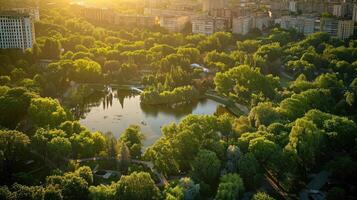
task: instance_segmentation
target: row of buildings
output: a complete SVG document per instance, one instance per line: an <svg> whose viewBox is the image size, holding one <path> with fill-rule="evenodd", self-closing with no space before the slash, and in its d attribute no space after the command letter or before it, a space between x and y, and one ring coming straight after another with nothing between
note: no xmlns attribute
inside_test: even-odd
<svg viewBox="0 0 357 200"><path fill-rule="evenodd" d="M314 16L284 16L275 20L275 24L280 24L281 27L285 29L294 29L303 34L308 35L320 31L329 33L330 35L344 40L350 38L354 34L355 30L355 22L350 19L339 19L335 17L322 17L318 18Z"/></svg>
<svg viewBox="0 0 357 200"><path fill-rule="evenodd" d="M116 26L129 27L152 27L159 26L166 29L171 32L179 32L188 27L192 29L192 33L209 35L221 31L229 31L235 34L239 34L244 35L255 29L262 31L272 26L277 25L285 29L294 29L303 34L307 35L319 31L323 31L341 39L345 39L349 38L356 32L357 14L357 7L356 0L243 0L239 0L228 3L228 0L173 0L169 1L165 0L145 0L143 4L142 14L122 14L110 9L93 7L77 4L71 5L74 13L81 17L93 22L101 24L105 23ZM16 8L14 9L0 12L0 48L19 48L24 49L32 47L35 37L34 22L40 19L39 8Z"/></svg>
<svg viewBox="0 0 357 200"><path fill-rule="evenodd" d="M78 15L89 20L102 23L109 23L115 25L128 27L132 26L141 27L148 27L159 26L166 29L171 32L179 32L190 25L192 29L192 33L209 35L219 31L230 31L235 34L245 35L253 29L258 29L262 31L271 26L278 25L285 29L295 29L299 32L306 35L319 31L325 31L336 37L342 39L346 39L353 35L357 18L357 6L355 0L262 0L258 1L252 0L239 0L228 3L228 0L201 0L197 1L189 0L174 0L170 1L160 0L146 0L144 4L143 13L135 15L125 15L117 13L110 9L89 7L75 4L73 7ZM321 16L321 13L328 13L328 16Z"/></svg>
<svg viewBox="0 0 357 200"><path fill-rule="evenodd" d="M321 1L319 12L314 9L308 8L303 6L305 1L290 1L289 8L290 13L280 16L274 19L274 24L279 24L282 28L287 29L294 29L301 33L307 35L319 31L326 32L333 36L344 40L350 38L357 31L355 26L357 22L357 5L355 1L351 0L346 0L336 1L330 0L332 1Z"/></svg>
<svg viewBox="0 0 357 200"><path fill-rule="evenodd" d="M300 33L307 35L319 31L327 32L333 36L342 39L347 39L354 34L357 21L357 4L353 1L344 0L340 1L326 0L289 0L251 1L248 0L233 4L228 7L223 7L211 8L203 15L192 20L192 32L195 33L207 34L208 35L218 31L231 31L232 33L244 35L253 29L258 29L261 31L271 26L278 25L285 29L295 29Z"/></svg>

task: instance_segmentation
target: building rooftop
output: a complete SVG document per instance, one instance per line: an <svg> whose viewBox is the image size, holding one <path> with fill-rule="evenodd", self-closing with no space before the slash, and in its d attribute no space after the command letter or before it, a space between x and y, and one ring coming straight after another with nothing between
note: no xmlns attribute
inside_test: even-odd
<svg viewBox="0 0 357 200"><path fill-rule="evenodd" d="M1 11L0 12L0 16L2 17L6 16L7 17L30 17L30 15L26 13L20 13L16 11L12 11L5 10Z"/></svg>

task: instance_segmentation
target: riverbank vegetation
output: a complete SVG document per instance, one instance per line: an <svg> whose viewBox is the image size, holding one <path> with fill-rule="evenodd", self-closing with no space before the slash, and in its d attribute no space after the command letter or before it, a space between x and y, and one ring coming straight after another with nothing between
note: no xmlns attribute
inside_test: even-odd
<svg viewBox="0 0 357 200"><path fill-rule="evenodd" d="M164 104L168 105L181 104L190 103L195 100L198 100L200 96L199 92L194 87L190 86L181 86L183 87L178 87L172 90L173 91L168 91L166 90L162 92L160 92L160 90L151 89L153 90L147 90L145 91L140 95L141 103L146 104L154 105L157 104Z"/></svg>
<svg viewBox="0 0 357 200"><path fill-rule="evenodd" d="M234 199L245 197L256 199L281 199L283 195L293 198L301 192L311 190L309 183L313 175L328 172L330 181L321 189L328 198L352 199L356 196L357 100L357 41L353 39L342 41L323 33L315 33L305 37L291 30L271 29L264 35L243 37L221 32L208 36L139 29L123 30L114 30L104 26L95 26L90 22L76 17L69 7L55 7L41 10L41 20L35 24L37 38L34 47L23 52L19 50L0 50L0 166L0 199L57 199L61 200L84 199L98 200L111 199ZM150 147L143 149L143 134L137 126L131 126L116 139L111 133L92 132L78 122L68 107L61 103L66 96L73 97L76 106L90 90L80 88L89 83L103 85L111 83L122 84L135 84L146 86L140 97L143 104L178 104L194 101L207 91L236 104L241 104L250 109L247 115L235 116L226 112L219 112L215 115L189 115L179 122L162 126L162 136ZM112 183L96 181L104 176L98 168L108 173L119 174ZM86 162L93 162L91 167L79 166ZM198 67L194 63L209 70Z"/></svg>

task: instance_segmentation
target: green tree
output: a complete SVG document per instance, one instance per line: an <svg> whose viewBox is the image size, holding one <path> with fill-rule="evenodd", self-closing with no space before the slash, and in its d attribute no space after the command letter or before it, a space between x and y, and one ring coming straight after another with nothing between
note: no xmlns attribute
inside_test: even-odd
<svg viewBox="0 0 357 200"><path fill-rule="evenodd" d="M77 134L74 134L69 138L72 144L72 153L74 157L80 157L84 158L91 157L99 155L103 152L105 151L105 138L100 132L96 132L92 133L87 130L84 130Z"/></svg>
<svg viewBox="0 0 357 200"><path fill-rule="evenodd" d="M278 146L273 142L263 137L257 137L259 138L252 139L249 143L249 152L252 152L259 162L264 166L269 161L273 160L274 156L276 156L277 153L278 155Z"/></svg>
<svg viewBox="0 0 357 200"><path fill-rule="evenodd" d="M199 184L195 184L193 180L190 178L184 177L179 180L178 186L183 189L184 199L187 200L191 200L195 199L200 196L199 195L200 186Z"/></svg>
<svg viewBox="0 0 357 200"><path fill-rule="evenodd" d="M167 174L177 174L178 171L187 172L191 169L191 164L196 157L199 151L203 149L207 149L216 153L219 157L223 157L224 147L220 140L218 133L218 122L216 116L194 115L189 115L182 120L179 124L172 124L162 128L163 136L145 151L145 156L152 161L156 168Z"/></svg>
<svg viewBox="0 0 357 200"><path fill-rule="evenodd" d="M60 58L61 50L61 43L57 40L53 38L47 38L45 41L44 45L41 51L42 52L42 56L41 57L45 59L51 59L56 60Z"/></svg>
<svg viewBox="0 0 357 200"><path fill-rule="evenodd" d="M103 184L96 186L90 186L89 191L89 199L94 200L114 200L115 190L116 184L106 185L101 185Z"/></svg>
<svg viewBox="0 0 357 200"><path fill-rule="evenodd" d="M333 105L334 101L331 97L331 93L329 90L325 89L310 89L298 94L293 94L292 96L281 101L279 111L289 119L292 120L302 116L311 109L318 109L324 111L329 111Z"/></svg>
<svg viewBox="0 0 357 200"><path fill-rule="evenodd" d="M6 200L10 200L11 198L12 193L11 192L7 186L0 186L0 199Z"/></svg>
<svg viewBox="0 0 357 200"><path fill-rule="evenodd" d="M136 125L131 125L122 133L119 140L124 143L128 147L130 151L130 155L135 158L139 158L141 155L141 149L143 145L144 136L140 129L140 127Z"/></svg>
<svg viewBox="0 0 357 200"><path fill-rule="evenodd" d="M39 186L30 186L22 185L15 183L12 187L12 195L13 199L20 200L38 200L43 198L43 188Z"/></svg>
<svg viewBox="0 0 357 200"><path fill-rule="evenodd" d="M58 137L54 137L48 144L48 148L50 153L59 164L60 162L60 161L66 158L70 154L71 150L71 145L70 141L66 138Z"/></svg>
<svg viewBox="0 0 357 200"><path fill-rule="evenodd" d="M280 114L278 109L274 107L274 105L270 102L261 102L263 103L258 103L258 105L252 108L250 112L249 113L248 118L250 122L253 126L258 127L261 125L268 125L274 122L280 121L281 119L281 114Z"/></svg>
<svg viewBox="0 0 357 200"><path fill-rule="evenodd" d="M76 59L73 64L73 68L72 79L79 82L96 82L101 81L101 77L102 71L101 67L97 62L87 59Z"/></svg>
<svg viewBox="0 0 357 200"><path fill-rule="evenodd" d="M200 60L200 51L196 48L179 48L177 51L178 54L182 54L183 55L189 59L190 63L198 63Z"/></svg>
<svg viewBox="0 0 357 200"><path fill-rule="evenodd" d="M44 190L44 193L43 200L62 200L63 198L61 192L61 190L51 185L47 186Z"/></svg>
<svg viewBox="0 0 357 200"><path fill-rule="evenodd" d="M255 65L256 67L260 67L264 73L269 73L267 72L273 73L277 73L279 68L281 64L281 57L282 51L281 47L279 43L271 43L264 45L260 46L253 56L254 62L255 60Z"/></svg>
<svg viewBox="0 0 357 200"><path fill-rule="evenodd" d="M237 48L238 50L246 52L246 53L250 53L251 54L257 51L260 45L260 41L256 40L246 40L242 41L237 41Z"/></svg>
<svg viewBox="0 0 357 200"><path fill-rule="evenodd" d="M89 185L93 184L93 173L90 167L86 166L81 166L83 167L79 167L75 172L78 176L84 179Z"/></svg>
<svg viewBox="0 0 357 200"><path fill-rule="evenodd" d="M131 158L130 151L128 147L125 142L124 144L122 141L118 143L118 149L119 147L117 158L118 156L118 160L119 168L124 171L126 171L127 170L131 160L130 160Z"/></svg>
<svg viewBox="0 0 357 200"><path fill-rule="evenodd" d="M312 64L306 61L302 60L295 60L293 61L289 61L286 66L286 67L290 72L296 76L302 74L306 75L309 79L312 79L314 76L314 72L316 71L316 67Z"/></svg>
<svg viewBox="0 0 357 200"><path fill-rule="evenodd" d="M0 155L1 160L0 164L2 165L0 169L2 169L1 173L3 178L0 181L1 182L6 183L11 180L10 179L12 173L15 166L16 161L22 156L23 156L30 142L29 137L24 134L20 132L12 130L0 130L0 151L1 157Z"/></svg>
<svg viewBox="0 0 357 200"><path fill-rule="evenodd" d="M324 143L323 142L324 138L323 133L320 129L317 128L315 124L305 119L301 118L295 121L290 133L289 138L289 143L285 148L290 151L297 156L297 160L300 165L306 172L318 162L319 156L322 152Z"/></svg>
<svg viewBox="0 0 357 200"><path fill-rule="evenodd" d="M304 118L313 122L320 129L324 130L328 137L330 147L336 151L344 150L349 151L353 149L355 145L355 140L357 137L357 125L353 121L348 119L348 118L330 114L322 112L318 110L311 110L307 113L306 113Z"/></svg>
<svg viewBox="0 0 357 200"><path fill-rule="evenodd" d="M274 78L271 76L265 76L260 73L258 69L252 68L246 65L240 65L229 70L223 73L217 73L214 79L214 82L216 86L216 91L221 94L227 97L231 97L239 102L249 105L254 98L254 95L261 94L265 97L271 99L275 97L275 90L278 86L278 79Z"/></svg>
<svg viewBox="0 0 357 200"><path fill-rule="evenodd" d="M252 153L247 153L242 156L238 161L238 171L240 175L243 179L244 180L244 184L246 187L251 189L256 187L259 183L262 178L261 167L258 161Z"/></svg>
<svg viewBox="0 0 357 200"><path fill-rule="evenodd" d="M128 200L137 199L148 200L159 199L160 194L159 190L156 186L149 173L143 172L134 172L129 175L121 177L116 186L115 193L115 199Z"/></svg>
<svg viewBox="0 0 357 200"><path fill-rule="evenodd" d="M255 194L254 194L252 198L252 200L275 200L274 198L263 192L259 192Z"/></svg>
<svg viewBox="0 0 357 200"><path fill-rule="evenodd" d="M11 128L15 128L18 123L22 120L23 120L26 115L32 98L37 97L37 95L33 93L30 92L24 88L11 88L11 89L7 91L5 95L1 96L0 97L0 125L4 127Z"/></svg>
<svg viewBox="0 0 357 200"><path fill-rule="evenodd" d="M57 100L50 98L35 98L31 100L31 103L28 109L29 118L30 118L33 123L34 127L35 126L43 127L49 125L50 127L54 127L59 125L66 120L67 116L66 112L65 111L61 106Z"/></svg>
<svg viewBox="0 0 357 200"><path fill-rule="evenodd" d="M214 152L207 150L202 150L200 151L199 151L196 158L192 164L192 175L195 179L203 181L208 184L212 184L216 181L219 176L221 164L220 161Z"/></svg>
<svg viewBox="0 0 357 200"><path fill-rule="evenodd" d="M81 199L85 200L88 199L88 193L89 195L88 188L88 184L83 178L73 175L67 175L63 178L65 179L62 187L62 191L63 199L66 200L77 199Z"/></svg>
<svg viewBox="0 0 357 200"><path fill-rule="evenodd" d="M216 200L232 200L239 199L239 196L241 196L245 189L244 186L243 181L239 175L237 174L227 174L223 176L222 176L220 180L219 187L218 185L217 193L215 197Z"/></svg>

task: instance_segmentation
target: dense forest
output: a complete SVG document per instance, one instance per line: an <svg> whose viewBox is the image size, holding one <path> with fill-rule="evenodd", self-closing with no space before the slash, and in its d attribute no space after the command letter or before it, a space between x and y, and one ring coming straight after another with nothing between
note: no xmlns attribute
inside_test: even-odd
<svg viewBox="0 0 357 200"><path fill-rule="evenodd" d="M0 199L66 200L79 199L103 200L150 199L211 199L224 200L242 198L247 195L255 200L267 199L298 198L299 192L306 188L313 175L326 170L329 174L329 182L324 189L327 193L327 199L354 199L356 195L357 165L357 40L342 41L320 32L305 37L292 30L283 30L277 27L264 34L254 31L246 36L236 35L226 32L218 32L209 36L166 32L159 28L151 30L135 27L121 29L95 24L75 16L69 6L53 7L41 10L41 20L35 23L36 44L29 50L0 50L0 184ZM177 105L197 100L208 93L227 99L231 104L246 107L250 112L238 116L227 110L210 115L189 115L180 122L163 126L161 138L147 149L143 148L144 135L138 126L132 124L116 139L112 133L92 132L80 124L70 109L70 104L76 105L92 94L91 84L140 84L145 87L139 98L143 104ZM120 171L120 175L108 181L96 177L92 174L98 163L105 168ZM264 189L270 181L279 188L272 192ZM80 162L86 158L101 158L93 162ZM204 67L192 67L193 63Z"/></svg>

